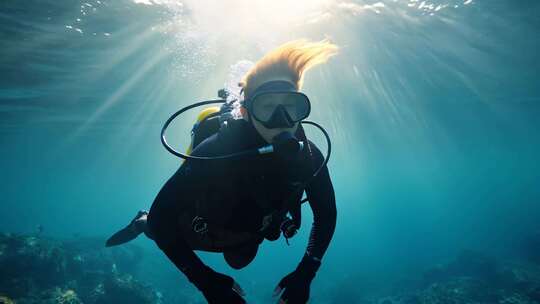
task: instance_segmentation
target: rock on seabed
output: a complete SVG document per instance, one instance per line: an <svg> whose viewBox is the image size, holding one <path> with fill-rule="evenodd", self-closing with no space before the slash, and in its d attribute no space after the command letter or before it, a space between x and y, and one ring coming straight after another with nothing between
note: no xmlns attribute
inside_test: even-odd
<svg viewBox="0 0 540 304"><path fill-rule="evenodd" d="M152 304L160 302L156 291L136 280L129 274L123 271L129 267L132 269L139 259L140 251L134 246L124 246L116 248L104 248L102 239L80 239L63 241L37 236L0 233L0 300L0 304L16 303L21 304L76 304L80 303L91 304L128 303Z"/></svg>

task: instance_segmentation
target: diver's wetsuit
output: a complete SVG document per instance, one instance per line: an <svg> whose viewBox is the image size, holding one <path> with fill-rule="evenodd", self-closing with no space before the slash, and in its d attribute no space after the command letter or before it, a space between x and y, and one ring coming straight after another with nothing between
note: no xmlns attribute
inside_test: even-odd
<svg viewBox="0 0 540 304"><path fill-rule="evenodd" d="M191 281L205 266L190 247L178 228L179 216L197 200L204 199L215 205L219 216L225 219L224 225L231 231L246 232L256 232L261 226L263 216L268 214L268 208L277 209L294 187L293 182L302 182L311 176L324 160L321 152L311 142L301 155L292 160L284 160L273 153L261 156L238 160L187 160L165 184L158 194L150 210L148 218L148 226L154 240L170 259ZM306 254L321 259L329 244L334 231L336 219L336 209L334 192L327 168L325 166L305 190L314 215L314 219ZM193 150L192 155L199 156L209 156L222 155L267 145L250 123L243 120L235 120L227 127L206 139ZM262 205L255 202L258 199L264 201Z"/></svg>

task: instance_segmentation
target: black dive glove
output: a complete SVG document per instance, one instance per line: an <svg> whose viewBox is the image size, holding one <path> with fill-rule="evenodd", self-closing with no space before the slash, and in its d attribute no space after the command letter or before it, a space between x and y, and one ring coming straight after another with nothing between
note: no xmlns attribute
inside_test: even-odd
<svg viewBox="0 0 540 304"><path fill-rule="evenodd" d="M310 285L315 275L321 264L320 261L306 255L295 270L283 278L278 284L274 291L274 296L278 296L283 289L284 291L280 298L280 303L285 300L287 304L303 304L307 302L309 298L310 289Z"/></svg>
<svg viewBox="0 0 540 304"><path fill-rule="evenodd" d="M232 277L216 272L205 265L203 270L189 276L188 278L203 294L208 303L213 304L230 304L245 304L246 302L243 297L245 294L241 287L236 283Z"/></svg>

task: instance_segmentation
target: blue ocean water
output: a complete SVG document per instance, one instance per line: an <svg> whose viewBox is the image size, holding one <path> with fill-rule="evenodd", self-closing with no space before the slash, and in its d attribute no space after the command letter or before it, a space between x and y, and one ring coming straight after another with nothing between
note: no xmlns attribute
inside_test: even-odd
<svg viewBox="0 0 540 304"><path fill-rule="evenodd" d="M310 118L326 127L332 138L333 152L329 165L338 204L338 221L334 238L312 287L312 303L333 303L339 293L358 300L372 283L421 274L424 268L450 260L463 250L474 250L500 257L515 257L521 240L540 229L540 59L540 2L491 0L283 1L163 1L154 0L28 1L4 0L0 5L0 183L0 232L33 233L40 224L45 235L58 238L105 237L128 222L138 209L148 209L159 189L181 163L161 146L159 133L163 123L174 111L193 102L213 98L221 87L233 88L243 70L277 45L297 38L329 39L340 47L339 54L306 74L303 91L311 98L313 110ZM269 295L280 278L294 268L304 252L311 223L309 207L303 206L307 219L289 247L283 240L263 244L255 261L243 271L228 269L220 255L200 254L210 265L235 277L245 288L254 303L270 303ZM203 300L151 241L141 238L135 243L145 249L146 280L173 302L176 285L194 294L194 301ZM177 147L187 147L195 111L173 125L169 137ZM317 131L309 129L307 135L323 148L326 143Z"/></svg>

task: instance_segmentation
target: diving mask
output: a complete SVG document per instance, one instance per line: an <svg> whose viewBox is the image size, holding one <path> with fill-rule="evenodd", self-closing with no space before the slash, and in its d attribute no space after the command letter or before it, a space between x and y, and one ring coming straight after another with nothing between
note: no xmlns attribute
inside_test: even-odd
<svg viewBox="0 0 540 304"><path fill-rule="evenodd" d="M295 123L300 121L308 117L310 113L311 107L308 97L304 94L296 91L295 86L290 82L281 80L277 80L264 83L255 90L252 97L245 99L243 103L253 118L258 121L264 126L269 129L276 128L289 128L293 127Z"/></svg>

